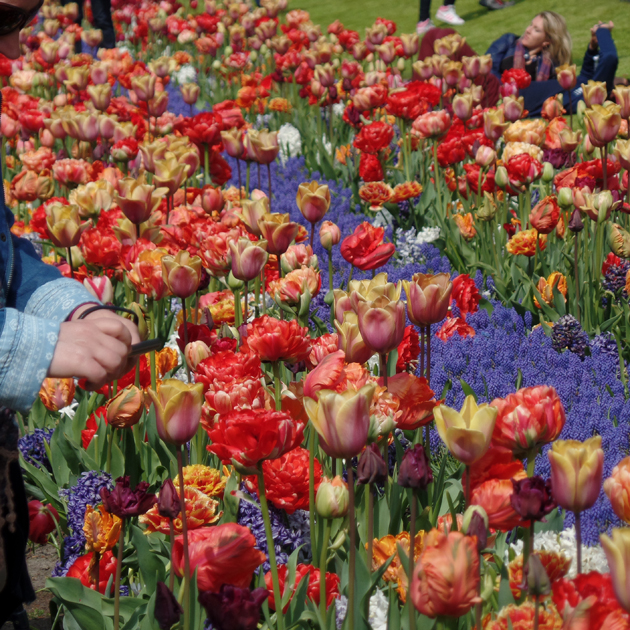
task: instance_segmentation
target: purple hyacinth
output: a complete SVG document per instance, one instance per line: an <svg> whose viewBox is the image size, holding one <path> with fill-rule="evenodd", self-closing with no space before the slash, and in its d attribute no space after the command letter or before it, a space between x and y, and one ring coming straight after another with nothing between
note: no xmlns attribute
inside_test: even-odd
<svg viewBox="0 0 630 630"><path fill-rule="evenodd" d="M44 443L50 444L51 439L54 432L54 428L43 429L37 428L31 433L25 435L19 439L18 446L19 450L25 461L38 468L44 468L52 473L52 467L47 455Z"/></svg>
<svg viewBox="0 0 630 630"><path fill-rule="evenodd" d="M85 513L88 505L94 506L101 503L100 492L102 488L112 489L114 485L113 478L106 472L90 471L82 473L75 485L68 489L59 489L59 495L67 504L67 523L71 534L64 539L63 548L63 560L57 563L52 573L53 577L63 577L74 562L84 551L86 541L83 532Z"/></svg>
<svg viewBox="0 0 630 630"><path fill-rule="evenodd" d="M300 561L303 562L310 558L310 531L308 513L299 509L292 515L288 515L282 510L277 509L269 505L272 532L275 543L276 560L279 565L286 564L291 553L301 546L300 555ZM268 555L268 550L263 519L257 496L249 492L242 486L243 493L250 498L253 504L249 501L241 500L239 508L238 523L249 528L256 540L256 548ZM270 563L266 560L262 567L265 572L270 569Z"/></svg>
<svg viewBox="0 0 630 630"><path fill-rule="evenodd" d="M575 317L569 314L558 319L554 324L552 330L552 345L555 350L559 352L566 349L576 354L583 359L589 346L589 339L587 334L582 328L580 324Z"/></svg>

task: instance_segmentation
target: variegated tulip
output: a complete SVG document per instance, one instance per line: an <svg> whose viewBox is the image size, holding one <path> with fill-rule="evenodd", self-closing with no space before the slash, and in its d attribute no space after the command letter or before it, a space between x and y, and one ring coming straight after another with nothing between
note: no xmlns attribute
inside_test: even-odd
<svg viewBox="0 0 630 630"><path fill-rule="evenodd" d="M196 292L199 286L201 278L202 262L200 257L196 256L192 256L185 250L180 250L176 256L166 255L161 260L163 279L171 293L176 296L183 299L188 298Z"/></svg>

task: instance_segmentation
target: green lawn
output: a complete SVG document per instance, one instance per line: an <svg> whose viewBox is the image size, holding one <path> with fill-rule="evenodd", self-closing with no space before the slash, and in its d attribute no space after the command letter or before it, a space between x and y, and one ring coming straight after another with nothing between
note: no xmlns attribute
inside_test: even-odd
<svg viewBox="0 0 630 630"><path fill-rule="evenodd" d="M459 14L467 22L459 30L478 53L484 53L491 42L505 32L522 33L534 15L543 10L553 10L565 16L574 43L573 62L580 66L590 36L589 29L595 22L612 20L615 24L614 34L620 58L618 74L625 76L630 75L630 3L620 0L518 0L514 6L498 11L491 12L480 6L476 0L456 0L456 8ZM419 2L384 2L380 0L290 0L290 8L301 8L309 11L313 21L325 27L338 18L346 27L356 30L363 36L365 27L371 25L378 16L393 20L398 24L398 32L413 32L418 18ZM440 0L432 0L432 17L440 5Z"/></svg>

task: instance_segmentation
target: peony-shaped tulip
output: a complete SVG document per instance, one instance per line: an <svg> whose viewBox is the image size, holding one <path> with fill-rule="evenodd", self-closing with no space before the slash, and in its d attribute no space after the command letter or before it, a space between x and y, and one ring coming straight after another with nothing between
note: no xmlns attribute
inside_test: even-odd
<svg viewBox="0 0 630 630"><path fill-rule="evenodd" d="M601 487L603 469L604 453L601 447L601 436L594 436L583 442L572 440L560 440L552 443L552 449L547 452L551 468L552 493L556 501L562 508L576 512L581 512L593 506L599 495Z"/></svg>
<svg viewBox="0 0 630 630"><path fill-rule="evenodd" d="M606 494L616 515L622 520L630 524L630 457L626 457L619 462L614 468L610 477L604 481L603 487Z"/></svg>
<svg viewBox="0 0 630 630"><path fill-rule="evenodd" d="M330 390L319 390L317 402L308 397L304 399L304 407L315 429L319 434L321 447L329 456L339 458L350 458L358 455L367 443L370 420L370 408L376 385L371 382L357 391L351 388L340 393Z"/></svg>
<svg viewBox="0 0 630 630"><path fill-rule="evenodd" d="M450 303L453 286L449 274L439 273L434 275L418 273L413 276L411 281L402 280L403 285L407 298L407 310L410 321L419 326L426 326L440 322L446 317Z"/></svg>
<svg viewBox="0 0 630 630"><path fill-rule="evenodd" d="M604 550L610 569L614 591L618 602L625 611L630 613L630 528L616 528L612 530L612 538L603 533L600 537L600 541Z"/></svg>
<svg viewBox="0 0 630 630"><path fill-rule="evenodd" d="M255 473L261 462L268 459L276 459L298 446L302 439L303 426L295 422L289 414L281 411L271 411L262 409L252 410L244 409L222 415L208 432L212 443L207 450L214 453L226 464L233 464L244 472Z"/></svg>
<svg viewBox="0 0 630 630"><path fill-rule="evenodd" d="M428 112L419 116L414 121L412 125L413 131L422 138L427 138L436 139L441 137L446 134L451 125L451 118L446 110L441 109L433 112Z"/></svg>
<svg viewBox="0 0 630 630"><path fill-rule="evenodd" d="M312 224L316 223L322 219L328 211L331 201L330 191L327 185L320 185L316 180L309 183L303 183L299 185L296 197L296 202L299 209L302 214L307 221Z"/></svg>
<svg viewBox="0 0 630 630"><path fill-rule="evenodd" d="M188 541L191 573L196 571L199 590L204 591L218 592L224 583L243 588L249 586L255 570L266 558L265 554L255 548L256 540L249 528L233 523L225 523L215 527L198 529L188 532ZM175 539L172 555L173 569L180 578L184 575L184 562L183 535Z"/></svg>
<svg viewBox="0 0 630 630"><path fill-rule="evenodd" d="M157 428L160 438L166 442L178 445L182 445L191 440L197 430L201 416L201 410L204 400L203 392L204 388L203 383L188 384L176 379L167 379L162 382L156 393L151 389L147 390L155 406Z"/></svg>
<svg viewBox="0 0 630 630"><path fill-rule="evenodd" d="M433 411L437 429L440 436L453 456L459 461L468 466L479 460L486 453L489 448L497 416L497 409L485 403L477 405L474 396L468 395L460 412L444 405L437 406Z"/></svg>
<svg viewBox="0 0 630 630"><path fill-rule="evenodd" d="M474 537L466 536L460 532L451 532L447 534L433 529L425 539L425 548L415 566L410 591L413 604L420 613L432 618L445 616L452 617L461 617L467 614L478 600L479 566L479 558Z"/></svg>
<svg viewBox="0 0 630 630"><path fill-rule="evenodd" d="M498 409L498 413L493 436L493 443L510 449L517 458L534 455L539 447L556 439L564 427L566 419L564 407L554 387L540 386L523 388L503 399L496 399L490 404Z"/></svg>
<svg viewBox="0 0 630 630"><path fill-rule="evenodd" d="M180 298L184 299L194 294L197 290L201 281L202 261L198 256L190 256L189 252L185 250L180 250L176 256L166 255L161 258L162 274L165 283L172 294Z"/></svg>
<svg viewBox="0 0 630 630"><path fill-rule="evenodd" d="M282 361L293 363L307 359L311 349L311 341L307 328L299 326L297 320L285 321L265 315L248 323L246 334L243 341L244 346L259 357L260 361L267 361L271 362Z"/></svg>
<svg viewBox="0 0 630 630"><path fill-rule="evenodd" d="M230 241L229 245L232 255L232 273L234 277L244 282L251 281L259 276L268 259L268 254L266 250L267 242L263 240L254 242L247 238L240 238L236 241Z"/></svg>

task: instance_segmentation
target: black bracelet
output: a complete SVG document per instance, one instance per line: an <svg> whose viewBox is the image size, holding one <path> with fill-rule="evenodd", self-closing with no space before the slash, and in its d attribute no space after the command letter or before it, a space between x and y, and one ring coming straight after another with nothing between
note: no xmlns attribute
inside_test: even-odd
<svg viewBox="0 0 630 630"><path fill-rule="evenodd" d="M84 319L88 315L99 310L107 310L113 312L122 312L131 315L136 326L140 325L139 324L139 318L137 314L133 311L126 308L113 305L96 305L89 308L82 312L78 318L79 320Z"/></svg>

